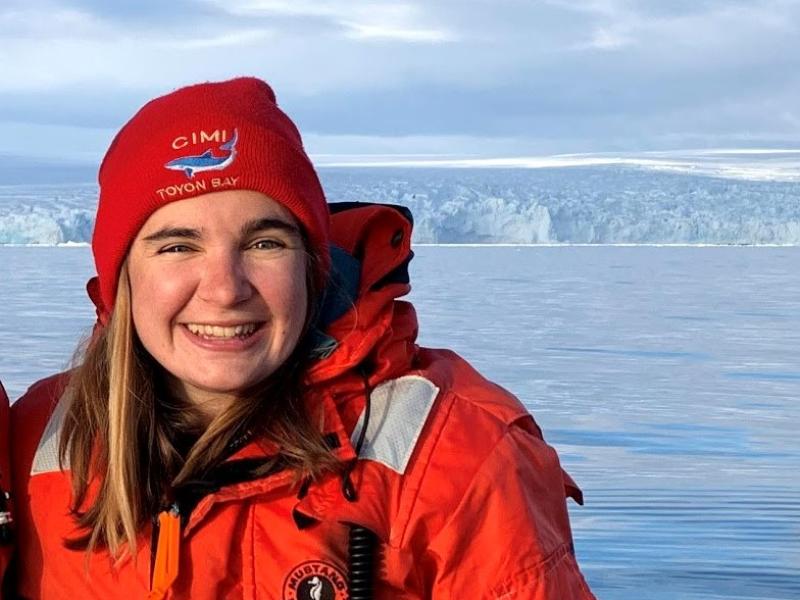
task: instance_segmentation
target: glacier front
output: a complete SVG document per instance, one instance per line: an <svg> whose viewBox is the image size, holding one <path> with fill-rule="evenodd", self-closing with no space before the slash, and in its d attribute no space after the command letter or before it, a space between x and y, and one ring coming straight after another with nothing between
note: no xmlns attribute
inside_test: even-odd
<svg viewBox="0 0 800 600"><path fill-rule="evenodd" d="M800 182L736 179L615 164L532 169L496 168L319 168L320 176L329 201L388 202L407 206L415 216L415 243L516 244L800 244ZM84 243L90 241L98 187L92 184L0 186L0 244L43 244Z"/></svg>

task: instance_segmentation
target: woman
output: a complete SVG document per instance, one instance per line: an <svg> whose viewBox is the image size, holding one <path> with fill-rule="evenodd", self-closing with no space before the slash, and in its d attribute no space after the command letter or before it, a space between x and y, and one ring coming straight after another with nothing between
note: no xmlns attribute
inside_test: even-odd
<svg viewBox="0 0 800 600"><path fill-rule="evenodd" d="M593 599L574 561L564 492L580 496L523 405L451 352L418 348L414 307L397 299L409 291L411 217L403 208L362 204L334 204L329 207L294 124L277 107L271 88L259 79L243 78L184 88L146 104L119 132L101 165L99 206L92 245L98 275L87 287L98 309L98 325L79 368L34 385L12 408L17 531L16 591L27 598L93 597L342 599L379 598L492 598Z"/></svg>

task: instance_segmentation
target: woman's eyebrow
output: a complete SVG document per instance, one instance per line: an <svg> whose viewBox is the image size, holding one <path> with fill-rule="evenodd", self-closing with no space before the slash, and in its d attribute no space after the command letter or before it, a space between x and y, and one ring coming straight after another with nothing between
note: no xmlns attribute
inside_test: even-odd
<svg viewBox="0 0 800 600"><path fill-rule="evenodd" d="M201 234L199 230L190 228L176 227L165 227L143 238L146 242L160 241L172 238L183 238L197 240L201 238Z"/></svg>
<svg viewBox="0 0 800 600"><path fill-rule="evenodd" d="M279 229L290 233L299 234L299 230L297 226L281 219L275 218L263 218L252 220L244 224L241 229L242 236L247 236L260 231L272 229Z"/></svg>
<svg viewBox="0 0 800 600"><path fill-rule="evenodd" d="M247 236L257 232L272 229L279 229L290 233L299 234L299 228L293 224L278 218L262 218L249 221L241 227L241 235ZM162 241L166 239L179 238L198 240L202 238L201 232L197 229L182 227L175 227L167 226L143 238L145 242L149 242Z"/></svg>

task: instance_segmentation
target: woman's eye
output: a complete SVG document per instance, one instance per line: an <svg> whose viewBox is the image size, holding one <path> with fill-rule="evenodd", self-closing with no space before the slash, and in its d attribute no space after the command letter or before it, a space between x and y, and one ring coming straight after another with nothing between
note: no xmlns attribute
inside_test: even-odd
<svg viewBox="0 0 800 600"><path fill-rule="evenodd" d="M182 253L187 252L191 250L188 246L180 244L177 244L169 246L163 248L158 251L159 254L178 253Z"/></svg>
<svg viewBox="0 0 800 600"><path fill-rule="evenodd" d="M251 246L251 248L265 250L277 249L285 247L284 244L276 240L268 239L260 240L254 242Z"/></svg>

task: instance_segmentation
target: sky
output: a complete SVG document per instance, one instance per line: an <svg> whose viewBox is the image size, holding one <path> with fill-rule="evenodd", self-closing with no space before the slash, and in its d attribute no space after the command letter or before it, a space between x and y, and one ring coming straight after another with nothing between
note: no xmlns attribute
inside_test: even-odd
<svg viewBox="0 0 800 600"><path fill-rule="evenodd" d="M0 157L14 164L35 158L96 165L117 129L147 100L186 84L247 74L264 78L274 87L281 107L297 122L311 156L323 161L351 157L504 157L607 152L634 152L714 148L800 148L800 1L796 0L355 0L3 0L0 8Z"/></svg>

